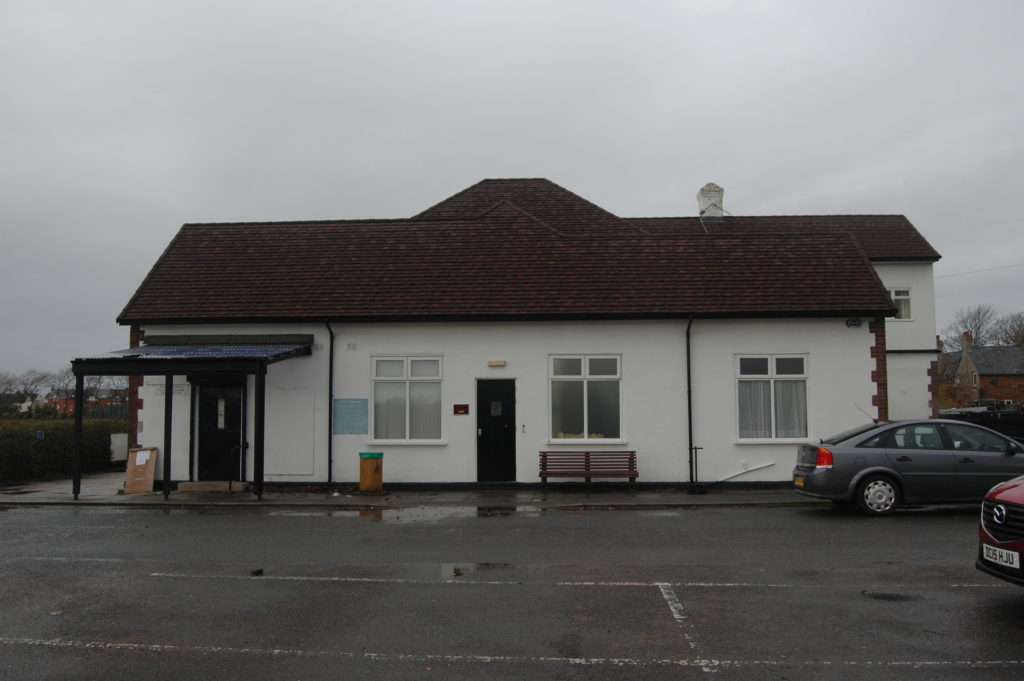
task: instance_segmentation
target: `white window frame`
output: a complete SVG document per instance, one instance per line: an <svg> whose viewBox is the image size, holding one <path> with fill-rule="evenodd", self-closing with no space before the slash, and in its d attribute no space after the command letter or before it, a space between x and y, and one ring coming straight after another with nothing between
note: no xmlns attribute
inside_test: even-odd
<svg viewBox="0 0 1024 681"><path fill-rule="evenodd" d="M618 354L558 354L549 356L548 363L549 370L548 391L549 402L548 407L548 442L552 444L585 443L622 444L626 442L624 435L622 400L622 356ZM583 422L584 430L582 438L556 437L554 431L554 385L559 382L579 382L583 384ZM590 416L587 384L591 382L615 382L618 386L618 437L591 437L589 420ZM581 373L577 375L556 375L554 367L556 361L563 359L579 359L581 363ZM596 359L616 360L616 371L614 375L609 374L591 375L589 369L591 360Z"/></svg>
<svg viewBox="0 0 1024 681"><path fill-rule="evenodd" d="M808 438L810 419L810 378L809 355L805 353L746 353L734 355L735 393L734 403L736 411L735 428L737 443L773 443L806 442ZM744 382L764 382L768 382L769 409L771 436L747 437L741 435L740 384ZM776 408L776 382L799 381L804 384L804 407L803 416L805 433L801 436L778 437L778 416ZM745 359L766 359L768 364L768 372L764 374L741 374L741 362ZM803 364L803 372L799 374L778 374L776 359L801 359Z"/></svg>
<svg viewBox="0 0 1024 681"><path fill-rule="evenodd" d="M897 306L897 315L891 319L894 321L898 321L902 322L913 321L913 316L912 291L910 287L891 287L889 292L894 302ZM900 301L905 299L909 314L907 317L900 317Z"/></svg>
<svg viewBox="0 0 1024 681"><path fill-rule="evenodd" d="M371 409L370 444L445 444L444 433L443 387L444 369L443 356L431 354L429 355L376 355L371 357L371 394L370 405ZM377 385L383 383L400 383L405 385L405 407L404 438L376 438L377 424L376 403ZM411 411L410 386L417 383L436 383L439 387L438 417L439 421L439 433L437 438L419 439L411 439ZM412 362L419 360L437 361L438 375L420 377L412 376ZM401 376L378 376L378 361L403 361L403 371Z"/></svg>

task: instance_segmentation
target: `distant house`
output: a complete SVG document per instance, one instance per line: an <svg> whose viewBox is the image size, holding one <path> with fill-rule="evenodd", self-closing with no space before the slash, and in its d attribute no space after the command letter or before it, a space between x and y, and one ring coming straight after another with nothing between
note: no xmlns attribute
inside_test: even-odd
<svg viewBox="0 0 1024 681"><path fill-rule="evenodd" d="M86 406L91 409L102 406L107 407L127 404L126 390L119 388L102 388L97 390L88 390L85 400ZM45 404L54 408L58 415L70 415L75 413L75 399L73 390L64 388L54 388L49 391L45 398Z"/></svg>
<svg viewBox="0 0 1024 681"><path fill-rule="evenodd" d="M948 357L945 361L951 364L955 385L965 388L964 393L970 402L1014 400L1024 405L1024 347L1016 346L998 346L974 347L970 333L965 333L961 344L962 350L957 353L946 353Z"/></svg>
<svg viewBox="0 0 1024 681"><path fill-rule="evenodd" d="M0 406L5 411L9 413L14 413L23 414L29 411L35 403L31 394L19 391L20 392L0 393Z"/></svg>
<svg viewBox="0 0 1024 681"><path fill-rule="evenodd" d="M545 179L482 181L408 219L184 225L117 319L131 328L131 349L74 360L75 374L117 373L147 375L138 387L136 443L161 449L159 473L171 480L229 479L294 483L359 480L359 451L383 451L385 481L417 483L536 482L538 450L637 450L641 483L776 482L789 479L796 446L875 418L926 417L934 413L935 318L932 265L940 256L905 217L899 215L736 217L722 210L722 188L710 184L700 191L697 216L669 218L621 218Z"/></svg>

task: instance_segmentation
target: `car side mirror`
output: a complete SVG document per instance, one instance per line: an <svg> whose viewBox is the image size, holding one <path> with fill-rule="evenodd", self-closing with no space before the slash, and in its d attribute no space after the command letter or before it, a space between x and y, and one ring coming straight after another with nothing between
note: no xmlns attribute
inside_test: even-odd
<svg viewBox="0 0 1024 681"><path fill-rule="evenodd" d="M1008 454L1013 455L1018 454L1024 452L1024 446L1017 442L1010 442L1008 449Z"/></svg>

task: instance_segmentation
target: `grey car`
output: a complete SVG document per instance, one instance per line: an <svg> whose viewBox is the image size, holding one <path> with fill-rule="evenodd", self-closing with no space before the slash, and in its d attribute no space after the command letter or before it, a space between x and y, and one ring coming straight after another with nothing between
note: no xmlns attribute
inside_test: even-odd
<svg viewBox="0 0 1024 681"><path fill-rule="evenodd" d="M1024 445L991 429L955 420L921 420L873 423L844 432L815 444L801 444L793 474L794 489L801 494L831 500L840 505L855 505L860 511L872 515L890 514L901 504L922 503L950 503L980 501L993 485L1024 473Z"/></svg>

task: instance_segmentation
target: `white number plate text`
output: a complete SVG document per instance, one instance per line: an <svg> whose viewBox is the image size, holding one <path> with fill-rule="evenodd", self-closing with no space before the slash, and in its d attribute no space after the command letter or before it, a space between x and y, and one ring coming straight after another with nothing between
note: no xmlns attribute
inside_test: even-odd
<svg viewBox="0 0 1024 681"><path fill-rule="evenodd" d="M982 548L982 554L985 560L1000 565L1020 569L1020 555L1018 552L994 547L983 543Z"/></svg>

